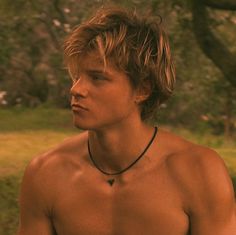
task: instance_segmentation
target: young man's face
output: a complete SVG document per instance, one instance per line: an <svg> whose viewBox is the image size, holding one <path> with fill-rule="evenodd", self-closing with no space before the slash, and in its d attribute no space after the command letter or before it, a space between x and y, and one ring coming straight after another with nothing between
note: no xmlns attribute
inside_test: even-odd
<svg viewBox="0 0 236 235"><path fill-rule="evenodd" d="M79 64L79 70L75 74L72 68L69 65L69 71L74 81L71 90L72 98L71 102L74 115L74 122L75 126L81 129L99 129L112 126L124 122L140 115L138 104L135 102L136 98L136 93L131 85L128 77L123 72L119 71L107 61L107 66L104 68L103 62L98 53L95 52L85 56Z"/></svg>

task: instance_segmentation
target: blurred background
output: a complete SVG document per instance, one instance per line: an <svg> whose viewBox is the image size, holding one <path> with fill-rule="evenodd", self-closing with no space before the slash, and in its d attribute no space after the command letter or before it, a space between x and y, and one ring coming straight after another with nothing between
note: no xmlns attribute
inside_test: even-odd
<svg viewBox="0 0 236 235"><path fill-rule="evenodd" d="M79 132L72 126L72 117L69 104L69 90L71 83L63 65L62 44L66 35L97 8L105 4L114 2L118 5L134 9L143 14L163 17L163 22L168 33L177 71L177 82L174 94L170 100L161 106L155 122L167 129L192 141L215 149L223 158L236 189L236 22L236 0L132 0L128 1L120 0L113 1L91 0L0 0L0 235L11 235L15 234L18 222L18 201L19 187L25 166L32 158L54 146L66 138Z"/></svg>

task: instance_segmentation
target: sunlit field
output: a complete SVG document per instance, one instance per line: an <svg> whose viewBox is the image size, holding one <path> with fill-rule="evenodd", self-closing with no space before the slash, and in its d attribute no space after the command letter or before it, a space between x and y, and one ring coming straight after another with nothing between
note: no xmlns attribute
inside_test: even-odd
<svg viewBox="0 0 236 235"><path fill-rule="evenodd" d="M0 194L0 235L11 235L15 234L18 221L18 199L19 187L24 169L27 164L33 157L38 155L55 146L62 141L67 138L80 132L74 128L72 124L72 116L70 110L63 110L39 108L40 109L28 110L17 109L13 110L0 110ZM167 126L167 128L195 142L212 147L222 156L234 182L236 182L236 144L234 145L233 141L226 144L222 142L222 137L206 136L200 136L196 133L192 133L187 130L179 129Z"/></svg>

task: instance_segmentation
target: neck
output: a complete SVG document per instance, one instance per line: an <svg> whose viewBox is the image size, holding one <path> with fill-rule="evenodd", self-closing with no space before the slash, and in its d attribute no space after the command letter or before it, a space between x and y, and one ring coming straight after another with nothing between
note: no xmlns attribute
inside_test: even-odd
<svg viewBox="0 0 236 235"><path fill-rule="evenodd" d="M126 124L113 126L108 129L98 130L89 131L89 135L90 149L94 160L99 167L103 170L110 173L117 172L122 170L128 166L141 154L148 144L152 138L154 129L150 126L140 121L140 122Z"/></svg>

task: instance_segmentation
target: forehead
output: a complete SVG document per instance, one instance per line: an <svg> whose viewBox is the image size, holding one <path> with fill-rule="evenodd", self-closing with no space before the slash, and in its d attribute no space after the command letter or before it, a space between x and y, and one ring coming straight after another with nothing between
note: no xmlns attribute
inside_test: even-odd
<svg viewBox="0 0 236 235"><path fill-rule="evenodd" d="M83 69L96 67L103 68L105 67L105 64L103 59L101 55L97 52L89 52L91 53L82 54L78 59L78 65L81 70Z"/></svg>
<svg viewBox="0 0 236 235"><path fill-rule="evenodd" d="M79 73L88 71L93 70L97 70L105 73L110 71L116 70L115 66L111 62L110 60L106 60L101 56L99 52L95 51L91 51L93 52L82 53L78 55L72 57L68 62L67 66L70 73L70 74L75 75Z"/></svg>

